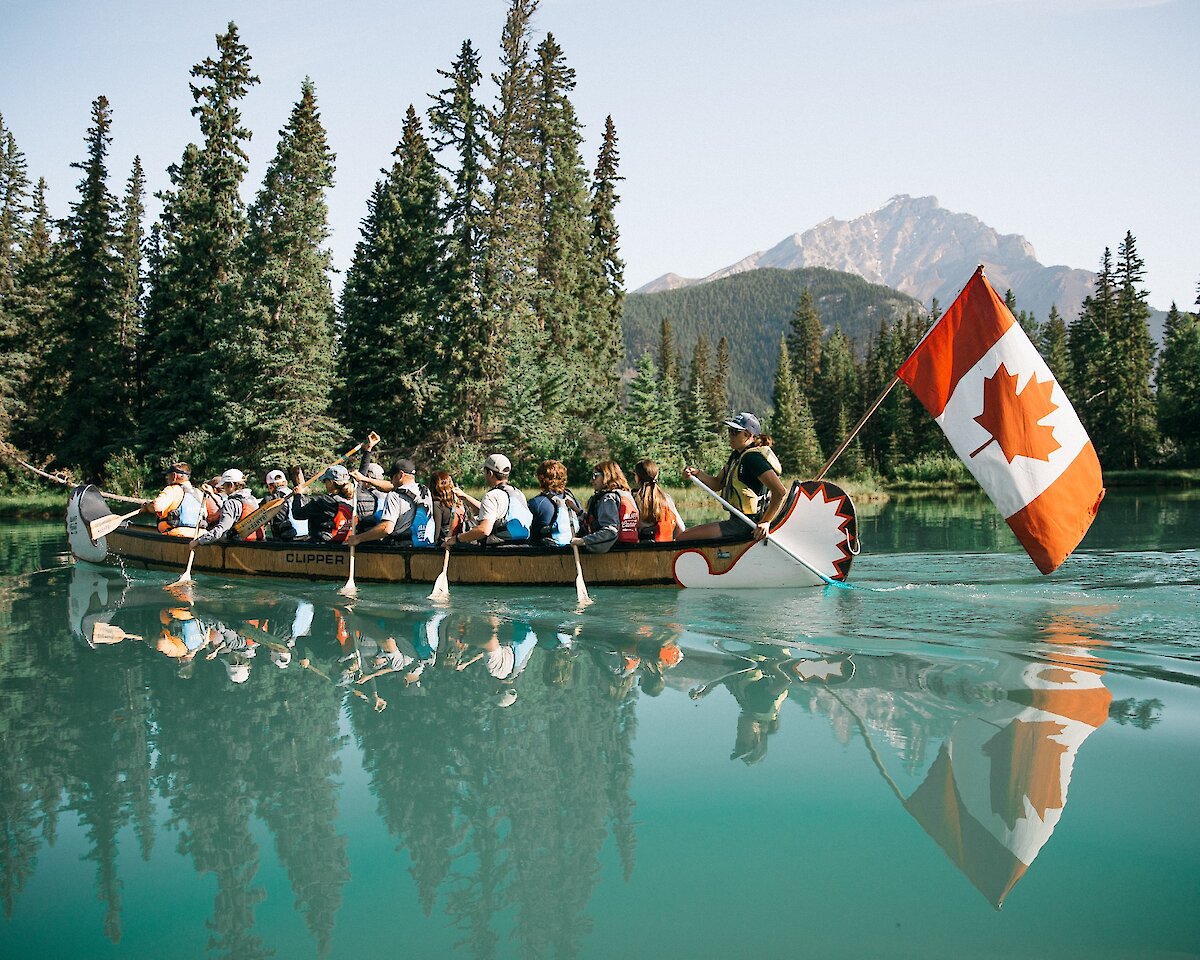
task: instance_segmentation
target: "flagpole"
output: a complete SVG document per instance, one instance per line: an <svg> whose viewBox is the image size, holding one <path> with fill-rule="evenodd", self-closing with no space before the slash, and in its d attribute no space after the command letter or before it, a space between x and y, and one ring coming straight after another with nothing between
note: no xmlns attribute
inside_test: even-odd
<svg viewBox="0 0 1200 960"><path fill-rule="evenodd" d="M877 410L901 378L895 376L883 390L844 440L828 459L814 479L818 481L822 480L835 461L839 458L853 441L868 420Z"/></svg>

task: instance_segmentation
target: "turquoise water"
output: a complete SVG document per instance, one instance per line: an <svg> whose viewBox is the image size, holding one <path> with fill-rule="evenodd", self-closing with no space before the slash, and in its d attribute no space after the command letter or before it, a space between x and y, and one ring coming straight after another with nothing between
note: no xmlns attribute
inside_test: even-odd
<svg viewBox="0 0 1200 960"><path fill-rule="evenodd" d="M351 604L330 584L199 579L188 595L166 591L169 576L69 565L59 524L0 526L0 887L0 957L657 957L1199 957L1200 796L1200 497L1111 493L1080 551L1052 577L1041 577L982 499L909 500L861 506L863 551L850 577L858 590L729 592L593 589L593 605L579 611L573 590L515 591L452 587L450 605L435 609L417 589L363 585ZM366 670L393 640L402 670L341 686L356 649Z"/></svg>

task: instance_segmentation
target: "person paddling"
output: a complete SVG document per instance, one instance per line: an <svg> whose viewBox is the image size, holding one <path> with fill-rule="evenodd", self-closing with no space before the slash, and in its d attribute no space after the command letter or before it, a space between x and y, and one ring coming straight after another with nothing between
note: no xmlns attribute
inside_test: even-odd
<svg viewBox="0 0 1200 960"><path fill-rule="evenodd" d="M590 553L605 553L617 542L636 544L638 540L639 513L628 483L619 465L610 460L597 464L592 474L593 487L595 492L588 502L585 521L586 535L573 537L570 544L583 547Z"/></svg>
<svg viewBox="0 0 1200 960"><path fill-rule="evenodd" d="M286 508L279 511L270 521L270 535L272 539L287 541L306 538L308 534L308 521L294 519L290 501ZM269 493L263 498L264 503L286 498L292 493L282 470L274 469L265 474L265 482Z"/></svg>
<svg viewBox="0 0 1200 960"><path fill-rule="evenodd" d="M197 543L207 543L224 539L236 539L237 535L233 528L235 523L259 508L259 502L245 485L245 477L241 470L232 468L225 471L218 479L218 488L223 497L217 522L197 539ZM265 539L265 531L260 527L245 538L249 541L261 541Z"/></svg>
<svg viewBox="0 0 1200 960"><path fill-rule="evenodd" d="M771 438L763 434L759 420L752 413L742 412L726 422L731 453L719 475L713 476L691 465L685 468L684 477L688 479L694 476L755 522L753 537L757 541L764 538L786 499L787 491L780 476L782 468L771 446ZM687 530L676 539L685 540L718 538L743 539L746 531L746 523L731 515L725 520L698 525Z"/></svg>
<svg viewBox="0 0 1200 960"><path fill-rule="evenodd" d="M293 497L291 510L296 519L308 521L310 532L309 540L316 542L345 542L350 535L355 504L354 497L354 486L348 470L342 464L329 467L318 479L325 483L326 493L308 497L299 492ZM299 474L299 491L305 490L303 474Z"/></svg>
<svg viewBox="0 0 1200 960"><path fill-rule="evenodd" d="M191 467L187 462L179 461L168 466L164 472L167 485L156 497L143 503L140 511L156 515L159 533L192 540L205 524L201 494L190 483Z"/></svg>
<svg viewBox="0 0 1200 960"><path fill-rule="evenodd" d="M422 509L426 518L432 516L432 504L429 490L417 482L415 476L416 466L410 459L398 459L391 466L390 479L373 478L369 472L361 477L364 482L376 488L387 487L379 515L379 522L364 532L357 533L346 541L353 546L382 539L392 542L412 542L412 525Z"/></svg>
<svg viewBox="0 0 1200 960"><path fill-rule="evenodd" d="M529 532L528 524L532 519L523 493L508 483L512 465L507 457L501 454L490 454L483 463L483 470L488 489L479 502L479 518L477 524L467 531L449 536L444 543L446 547L483 541L490 545L528 540ZM524 535L520 534L524 520Z"/></svg>

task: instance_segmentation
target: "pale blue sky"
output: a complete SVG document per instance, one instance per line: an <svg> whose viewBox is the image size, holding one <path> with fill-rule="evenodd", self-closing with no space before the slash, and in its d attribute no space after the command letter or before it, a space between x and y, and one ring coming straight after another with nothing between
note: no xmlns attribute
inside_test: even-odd
<svg viewBox="0 0 1200 960"><path fill-rule="evenodd" d="M622 158L620 222L630 290L668 271L700 277L832 216L845 220L880 206L893 194L936 195L945 208L976 215L999 231L1024 234L1043 263L1095 269L1105 245L1116 247L1128 228L1138 239L1153 305L1193 304L1200 279L1200 59L1200 0L729 0L543 0L535 21L536 38L553 31L578 75L575 106L587 129L586 158L591 167L606 114L614 116ZM166 185L165 169L198 134L188 90L189 68L214 51L214 35L234 19L262 80L244 103L253 164L245 193L253 195L304 76L312 76L339 170L330 203L335 263L344 271L352 254L367 197L399 136L408 103L423 111L464 39L470 38L493 71L506 4L502 0L177 2L173 0L0 0L0 112L28 160L31 176L48 178L52 213L62 215L73 197L91 100L104 93L113 106L112 185L120 193L135 153L141 155L152 191Z"/></svg>

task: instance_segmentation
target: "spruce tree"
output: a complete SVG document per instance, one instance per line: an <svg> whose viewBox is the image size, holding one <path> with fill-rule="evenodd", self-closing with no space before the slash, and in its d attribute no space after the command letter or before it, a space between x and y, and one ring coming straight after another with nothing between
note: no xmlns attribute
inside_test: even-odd
<svg viewBox="0 0 1200 960"><path fill-rule="evenodd" d="M821 353L821 366L814 382L812 393L812 412L818 440L823 450L831 451L845 439L848 424L853 424L858 417L860 386L851 344L838 326L824 343Z"/></svg>
<svg viewBox="0 0 1200 960"><path fill-rule="evenodd" d="M1112 414L1112 395L1109 388L1111 343L1116 311L1111 249L1105 248L1093 294L1085 298L1078 316L1068 327L1068 350L1071 360L1071 379L1076 395L1072 397L1073 404L1089 434L1099 450Z"/></svg>
<svg viewBox="0 0 1200 960"><path fill-rule="evenodd" d="M444 422L444 411L454 407L446 402L445 384L456 375L453 369L442 371L438 335L448 287L445 241L444 183L433 159L414 108L409 108L393 165L374 189L353 262L348 272L342 300L343 330L341 364L347 375L343 417L357 435L374 428L391 444L407 446L430 439L431 425Z"/></svg>
<svg viewBox="0 0 1200 960"><path fill-rule="evenodd" d="M190 85L203 142L200 146L189 144L180 163L167 169L173 187L159 196L163 203L158 252L151 262L151 292L147 309L146 443L152 452L201 459L228 455L212 432L220 429L221 411L237 391L227 372L239 364L244 338L240 299L244 281L240 256L247 226L245 207L239 191L249 164L244 145L252 135L242 124L239 104L259 78L251 73L249 50L241 43L235 23L216 39L218 55L194 66L190 74L200 82Z"/></svg>
<svg viewBox="0 0 1200 960"><path fill-rule="evenodd" d="M1017 303L1015 295L1010 287L1005 291L1004 303L1032 342L1036 345L1039 338L1038 322L1032 313L1017 309Z"/></svg>
<svg viewBox="0 0 1200 960"><path fill-rule="evenodd" d="M592 312L591 335L597 345L594 359L598 371L608 378L610 397L617 391L619 382L618 372L625 355L622 322L625 292L624 285L624 262L619 251L619 233L615 210L620 198L616 191L616 184L623 179L618 173L619 157L615 127L611 115L606 118L604 131L596 167L593 174L591 197L591 239L589 254L593 276L598 284L598 305ZM660 365L664 379L678 383L679 369L677 357L660 357Z"/></svg>
<svg viewBox="0 0 1200 960"><path fill-rule="evenodd" d="M1052 305L1046 322L1039 330L1039 337L1036 343L1042 356L1067 396L1074 399L1074 385L1072 379L1072 367L1068 344L1068 332L1066 323L1057 310L1056 305Z"/></svg>
<svg viewBox="0 0 1200 960"><path fill-rule="evenodd" d="M428 112L432 149L442 172L452 179L445 205L448 238L446 256L448 297L444 311L444 327L440 338L444 365L455 372L447 388L448 425L463 436L478 437L483 386L492 378L489 369L492 357L485 348L482 283L484 268L487 204L485 177L488 119L486 108L476 97L481 78L478 55L470 41L464 41L451 70L437 72L451 83L436 95Z"/></svg>
<svg viewBox="0 0 1200 960"><path fill-rule="evenodd" d="M33 454L48 454L52 449L52 436L48 430L51 400L59 395L65 382L65 371L46 369L38 360L49 354L56 343L57 323L62 297L62 274L60 256L52 235L53 226L46 204L45 180L40 178L33 196L32 217L18 251L13 289L3 301L9 331L13 338L2 350L3 375L0 379L0 393L5 410L12 416L11 435L17 445ZM41 375L32 378L29 373L36 367L41 367ZM0 439L4 438L4 424L0 422Z"/></svg>
<svg viewBox="0 0 1200 960"><path fill-rule="evenodd" d="M52 402L49 413L57 439L54 454L62 463L79 465L94 476L109 455L130 439L133 429L133 399L120 340L122 287L117 249L118 204L108 188L107 156L111 115L107 98L102 96L93 101L85 160L71 165L84 174L78 185L78 199L71 204L71 214L63 225L65 295L59 314L54 348L44 357L46 367L66 372L64 390Z"/></svg>
<svg viewBox="0 0 1200 960"><path fill-rule="evenodd" d="M488 112L490 143L486 175L491 187L486 218L486 246L482 287L483 321L479 336L485 358L479 390L481 429L486 435L493 409L503 394L505 371L516 365L517 340L527 348L534 345L539 291L538 263L542 232L542 195L538 178L541 152L537 137L538 88L530 50L530 22L537 6L536 0L511 0L501 38L500 72L492 77L497 87L497 105Z"/></svg>
<svg viewBox="0 0 1200 960"><path fill-rule="evenodd" d="M325 193L333 184L334 160L318 110L314 86L307 78L280 137L275 155L249 213L245 246L244 337L234 392L228 413L230 435L227 445L249 463L289 463L297 457L314 460L338 442L342 431L329 414L334 385L335 310L330 280L331 256L325 245L330 233Z"/></svg>
<svg viewBox="0 0 1200 960"><path fill-rule="evenodd" d="M716 359L712 375L707 381L709 410L712 417L711 430L718 435L724 430L723 423L730 416L729 392L728 388L730 368L729 345L726 337L722 336L718 342Z"/></svg>
<svg viewBox="0 0 1200 960"><path fill-rule="evenodd" d="M24 407L21 393L32 357L26 348L24 332L15 305L18 272L22 249L28 237L29 183L25 158L17 146L15 137L0 115L0 443L8 439L11 422L22 414Z"/></svg>
<svg viewBox="0 0 1200 960"><path fill-rule="evenodd" d="M665 390L673 385L675 393L679 394L680 384L680 366L673 331L672 322L669 316L664 316L660 322L658 365L661 372L661 378Z"/></svg>
<svg viewBox="0 0 1200 960"><path fill-rule="evenodd" d="M610 437L613 457L628 467L638 460L647 457L658 461L663 480L679 478L683 465L683 456L678 436L679 418L677 402L674 396L666 390L652 357L648 353L639 358L634 376L628 387L628 403L623 418L623 428L618 436Z"/></svg>
<svg viewBox="0 0 1200 960"><path fill-rule="evenodd" d="M1154 400L1151 380L1154 370L1154 345L1149 330L1148 294L1142 287L1144 265L1137 252L1135 237L1128 231L1119 247L1115 277L1116 293L1112 350L1109 354L1113 420L1109 424L1102 460L1111 466L1142 467L1150 464L1158 443Z"/></svg>
<svg viewBox="0 0 1200 960"><path fill-rule="evenodd" d="M1163 344L1157 375L1157 398L1158 424L1164 442L1179 464L1191 467L1200 466L1200 432L1195 428L1200 419L1200 313L1180 312L1173 302L1165 324ZM1200 308L1200 295L1196 305Z"/></svg>
<svg viewBox="0 0 1200 960"><path fill-rule="evenodd" d="M773 398L774 410L770 418L769 429L777 455L786 474L802 478L814 476L823 461L817 438L811 410L806 395L800 391L794 371L786 336L781 335L779 364L774 383Z"/></svg>
<svg viewBox="0 0 1200 960"><path fill-rule="evenodd" d="M140 418L142 387L138 344L142 341L143 327L145 239L143 230L145 177L140 158L135 156L121 207L116 250L119 267L119 341L122 371L124 375L123 390L129 396L133 423L137 423Z"/></svg>
<svg viewBox="0 0 1200 960"><path fill-rule="evenodd" d="M805 396L810 395L821 365L822 323L811 290L805 288L801 294L800 301L791 319L787 336L788 345L798 390Z"/></svg>

